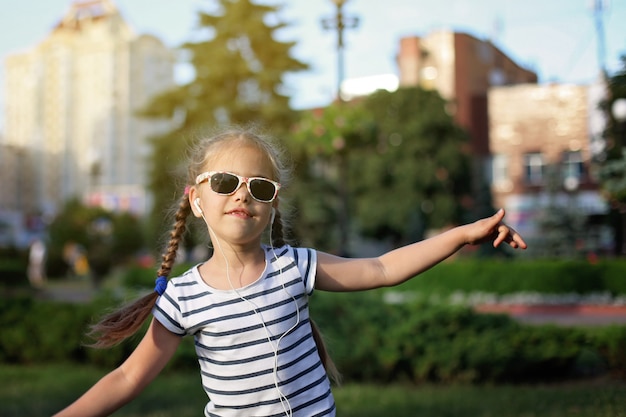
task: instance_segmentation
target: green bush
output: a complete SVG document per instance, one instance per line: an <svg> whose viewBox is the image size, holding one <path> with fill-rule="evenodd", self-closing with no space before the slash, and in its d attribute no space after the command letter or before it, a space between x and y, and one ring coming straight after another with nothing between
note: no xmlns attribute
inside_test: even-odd
<svg viewBox="0 0 626 417"><path fill-rule="evenodd" d="M577 369L583 355L592 352L603 358L608 368L617 370L625 364L620 352L624 352L626 329L609 331L583 328L567 328L552 326L525 326L504 315L481 315L468 308L410 303L389 305L382 301L381 292L355 294L316 294L311 301L312 318L318 323L328 343L332 355L340 370L350 380L389 380L406 379L417 382L450 382L454 381L473 382L512 382L567 378L582 372Z"/></svg>
<svg viewBox="0 0 626 417"><path fill-rule="evenodd" d="M461 260L441 263L393 290L407 290L447 295L456 291L471 292L486 292L498 294L505 294L523 292L533 292L555 294L572 293L587 294L597 292L608 292L614 295L626 293L626 260L604 260L594 264L584 261L518 261L492 260L488 262L477 260Z"/></svg>
<svg viewBox="0 0 626 417"><path fill-rule="evenodd" d="M82 328L80 309L64 304L38 303L28 298L5 300L0 308L0 325L3 329L2 336L0 354L4 362L30 363L65 358L76 359L77 337Z"/></svg>
<svg viewBox="0 0 626 417"><path fill-rule="evenodd" d="M88 346L92 341L86 335L90 326L109 310L116 307L117 302L108 296L104 296L90 304L65 303L35 300L31 298L6 298L0 304L0 327L2 331L0 341L0 362L25 364L63 362L89 363L108 368L116 367L130 354L143 334L148 323L144 324L144 331L138 332L136 336L128 339L116 346L105 349L96 349ZM189 337L183 344L170 364L178 368L198 366L192 341Z"/></svg>
<svg viewBox="0 0 626 417"><path fill-rule="evenodd" d="M606 366L612 374L620 378L626 378L626 326L610 326L590 330L589 340L591 346L597 350L605 361Z"/></svg>
<svg viewBox="0 0 626 417"><path fill-rule="evenodd" d="M28 285L27 268L27 263L22 259L16 258L10 259L0 259L0 287L9 287L24 286Z"/></svg>
<svg viewBox="0 0 626 417"><path fill-rule="evenodd" d="M28 262L28 251L11 247L5 248L0 248L0 287L14 287L27 286L28 284L27 272Z"/></svg>

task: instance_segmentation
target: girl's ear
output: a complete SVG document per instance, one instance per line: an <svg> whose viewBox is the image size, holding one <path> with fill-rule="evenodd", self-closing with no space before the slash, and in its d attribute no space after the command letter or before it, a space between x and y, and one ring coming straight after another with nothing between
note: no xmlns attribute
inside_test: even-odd
<svg viewBox="0 0 626 417"><path fill-rule="evenodd" d="M188 198L193 213L195 217L199 217L198 218L202 216L202 211L200 207L199 206L199 196L195 187L193 186L189 188Z"/></svg>

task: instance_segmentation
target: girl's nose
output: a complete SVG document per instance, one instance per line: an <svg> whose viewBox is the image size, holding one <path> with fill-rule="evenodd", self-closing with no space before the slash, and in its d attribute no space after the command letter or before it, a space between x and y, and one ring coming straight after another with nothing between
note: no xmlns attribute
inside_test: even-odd
<svg viewBox="0 0 626 417"><path fill-rule="evenodd" d="M241 182L238 189L233 194L236 199L240 199L247 202L250 197L247 187L248 186L244 183L246 182Z"/></svg>

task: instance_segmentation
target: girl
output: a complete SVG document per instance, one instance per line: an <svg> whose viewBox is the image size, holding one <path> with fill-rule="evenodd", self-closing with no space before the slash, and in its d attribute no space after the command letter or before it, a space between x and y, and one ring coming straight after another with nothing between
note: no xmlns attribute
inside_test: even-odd
<svg viewBox="0 0 626 417"><path fill-rule="evenodd" d="M199 143L188 170L188 190L180 202L169 245L163 257L154 292L103 319L93 330L98 337L96 345L103 347L114 345L137 331L150 313L154 316L144 338L123 364L104 377L81 397L56 416L100 416L109 415L139 394L160 372L174 353L183 335L193 335L204 388L210 400L204 410L205 416L335 416L335 408L330 381L337 373L309 316L308 301L315 289L329 291L355 291L397 285L444 260L465 245L493 240L494 247L507 242L512 248L527 248L522 238L502 222L503 210L488 218L452 229L435 237L391 251L377 258L347 259L305 248L296 248L285 244L278 196L287 179L285 168L275 147L268 141L248 131L231 130ZM214 250L214 255L177 278L168 279L189 213L200 219L206 224ZM269 224L270 245L262 244L262 235Z"/></svg>

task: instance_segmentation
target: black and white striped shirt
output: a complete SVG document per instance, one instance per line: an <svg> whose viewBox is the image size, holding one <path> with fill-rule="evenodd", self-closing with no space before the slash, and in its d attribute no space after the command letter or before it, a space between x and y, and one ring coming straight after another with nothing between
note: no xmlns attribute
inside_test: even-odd
<svg viewBox="0 0 626 417"><path fill-rule="evenodd" d="M168 329L178 335L194 335L196 350L200 366L203 386L210 399L205 409L205 416L282 416L289 415L306 417L335 415L335 406L329 383L314 341L309 320L308 299L314 290L317 256L313 249L285 247L274 249L265 247L266 267L260 278L250 285L234 290L216 290L201 280L197 265L181 276L171 279L164 294L158 299L153 311L154 317Z"/></svg>

